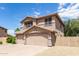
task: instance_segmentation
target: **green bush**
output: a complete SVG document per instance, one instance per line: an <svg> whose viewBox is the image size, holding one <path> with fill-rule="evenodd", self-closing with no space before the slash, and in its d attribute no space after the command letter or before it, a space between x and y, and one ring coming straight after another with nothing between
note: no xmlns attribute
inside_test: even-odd
<svg viewBox="0 0 79 59"><path fill-rule="evenodd" d="M17 44L16 43L16 38L13 36L9 35L7 39L7 43Z"/></svg>
<svg viewBox="0 0 79 59"><path fill-rule="evenodd" d="M0 44L2 44L4 43L0 41Z"/></svg>

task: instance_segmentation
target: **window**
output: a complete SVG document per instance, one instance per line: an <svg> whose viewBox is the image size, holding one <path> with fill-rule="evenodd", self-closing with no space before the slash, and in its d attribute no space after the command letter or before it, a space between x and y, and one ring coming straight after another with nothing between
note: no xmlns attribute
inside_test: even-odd
<svg viewBox="0 0 79 59"><path fill-rule="evenodd" d="M31 27L33 23L32 22L28 22L27 26L28 24L28 27Z"/></svg>
<svg viewBox="0 0 79 59"><path fill-rule="evenodd" d="M7 33L7 30L5 30L5 33Z"/></svg>
<svg viewBox="0 0 79 59"><path fill-rule="evenodd" d="M46 20L45 18L45 25L49 25L52 24L52 19L51 18L47 18Z"/></svg>

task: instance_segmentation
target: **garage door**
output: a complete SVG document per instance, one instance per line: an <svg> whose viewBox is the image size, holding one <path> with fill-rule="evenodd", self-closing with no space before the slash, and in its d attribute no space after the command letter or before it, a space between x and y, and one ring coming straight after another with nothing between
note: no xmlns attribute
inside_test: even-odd
<svg viewBox="0 0 79 59"><path fill-rule="evenodd" d="M35 45L44 46L48 46L47 38L46 38L42 36L32 36L30 35L26 40L26 44L29 45Z"/></svg>

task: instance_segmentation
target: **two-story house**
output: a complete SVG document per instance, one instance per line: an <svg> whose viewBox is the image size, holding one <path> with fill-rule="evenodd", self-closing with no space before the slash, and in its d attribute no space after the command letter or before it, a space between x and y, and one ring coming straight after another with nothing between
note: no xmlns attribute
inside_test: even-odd
<svg viewBox="0 0 79 59"><path fill-rule="evenodd" d="M64 36L64 25L62 21L56 12L55 14L51 14L49 15L36 18L31 17L27 17L23 20L21 22L21 27L20 31L16 32L16 38L17 38L16 42L19 44L34 45L49 46L54 46L56 41L56 37L59 36Z"/></svg>

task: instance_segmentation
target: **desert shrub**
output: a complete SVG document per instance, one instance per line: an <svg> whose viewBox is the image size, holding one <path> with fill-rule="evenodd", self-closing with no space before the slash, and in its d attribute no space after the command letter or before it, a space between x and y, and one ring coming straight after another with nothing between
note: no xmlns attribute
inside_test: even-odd
<svg viewBox="0 0 79 59"><path fill-rule="evenodd" d="M7 39L7 43L17 44L16 43L16 38L13 36L9 35Z"/></svg>
<svg viewBox="0 0 79 59"><path fill-rule="evenodd" d="M0 40L0 44L3 44L2 40L1 42Z"/></svg>

